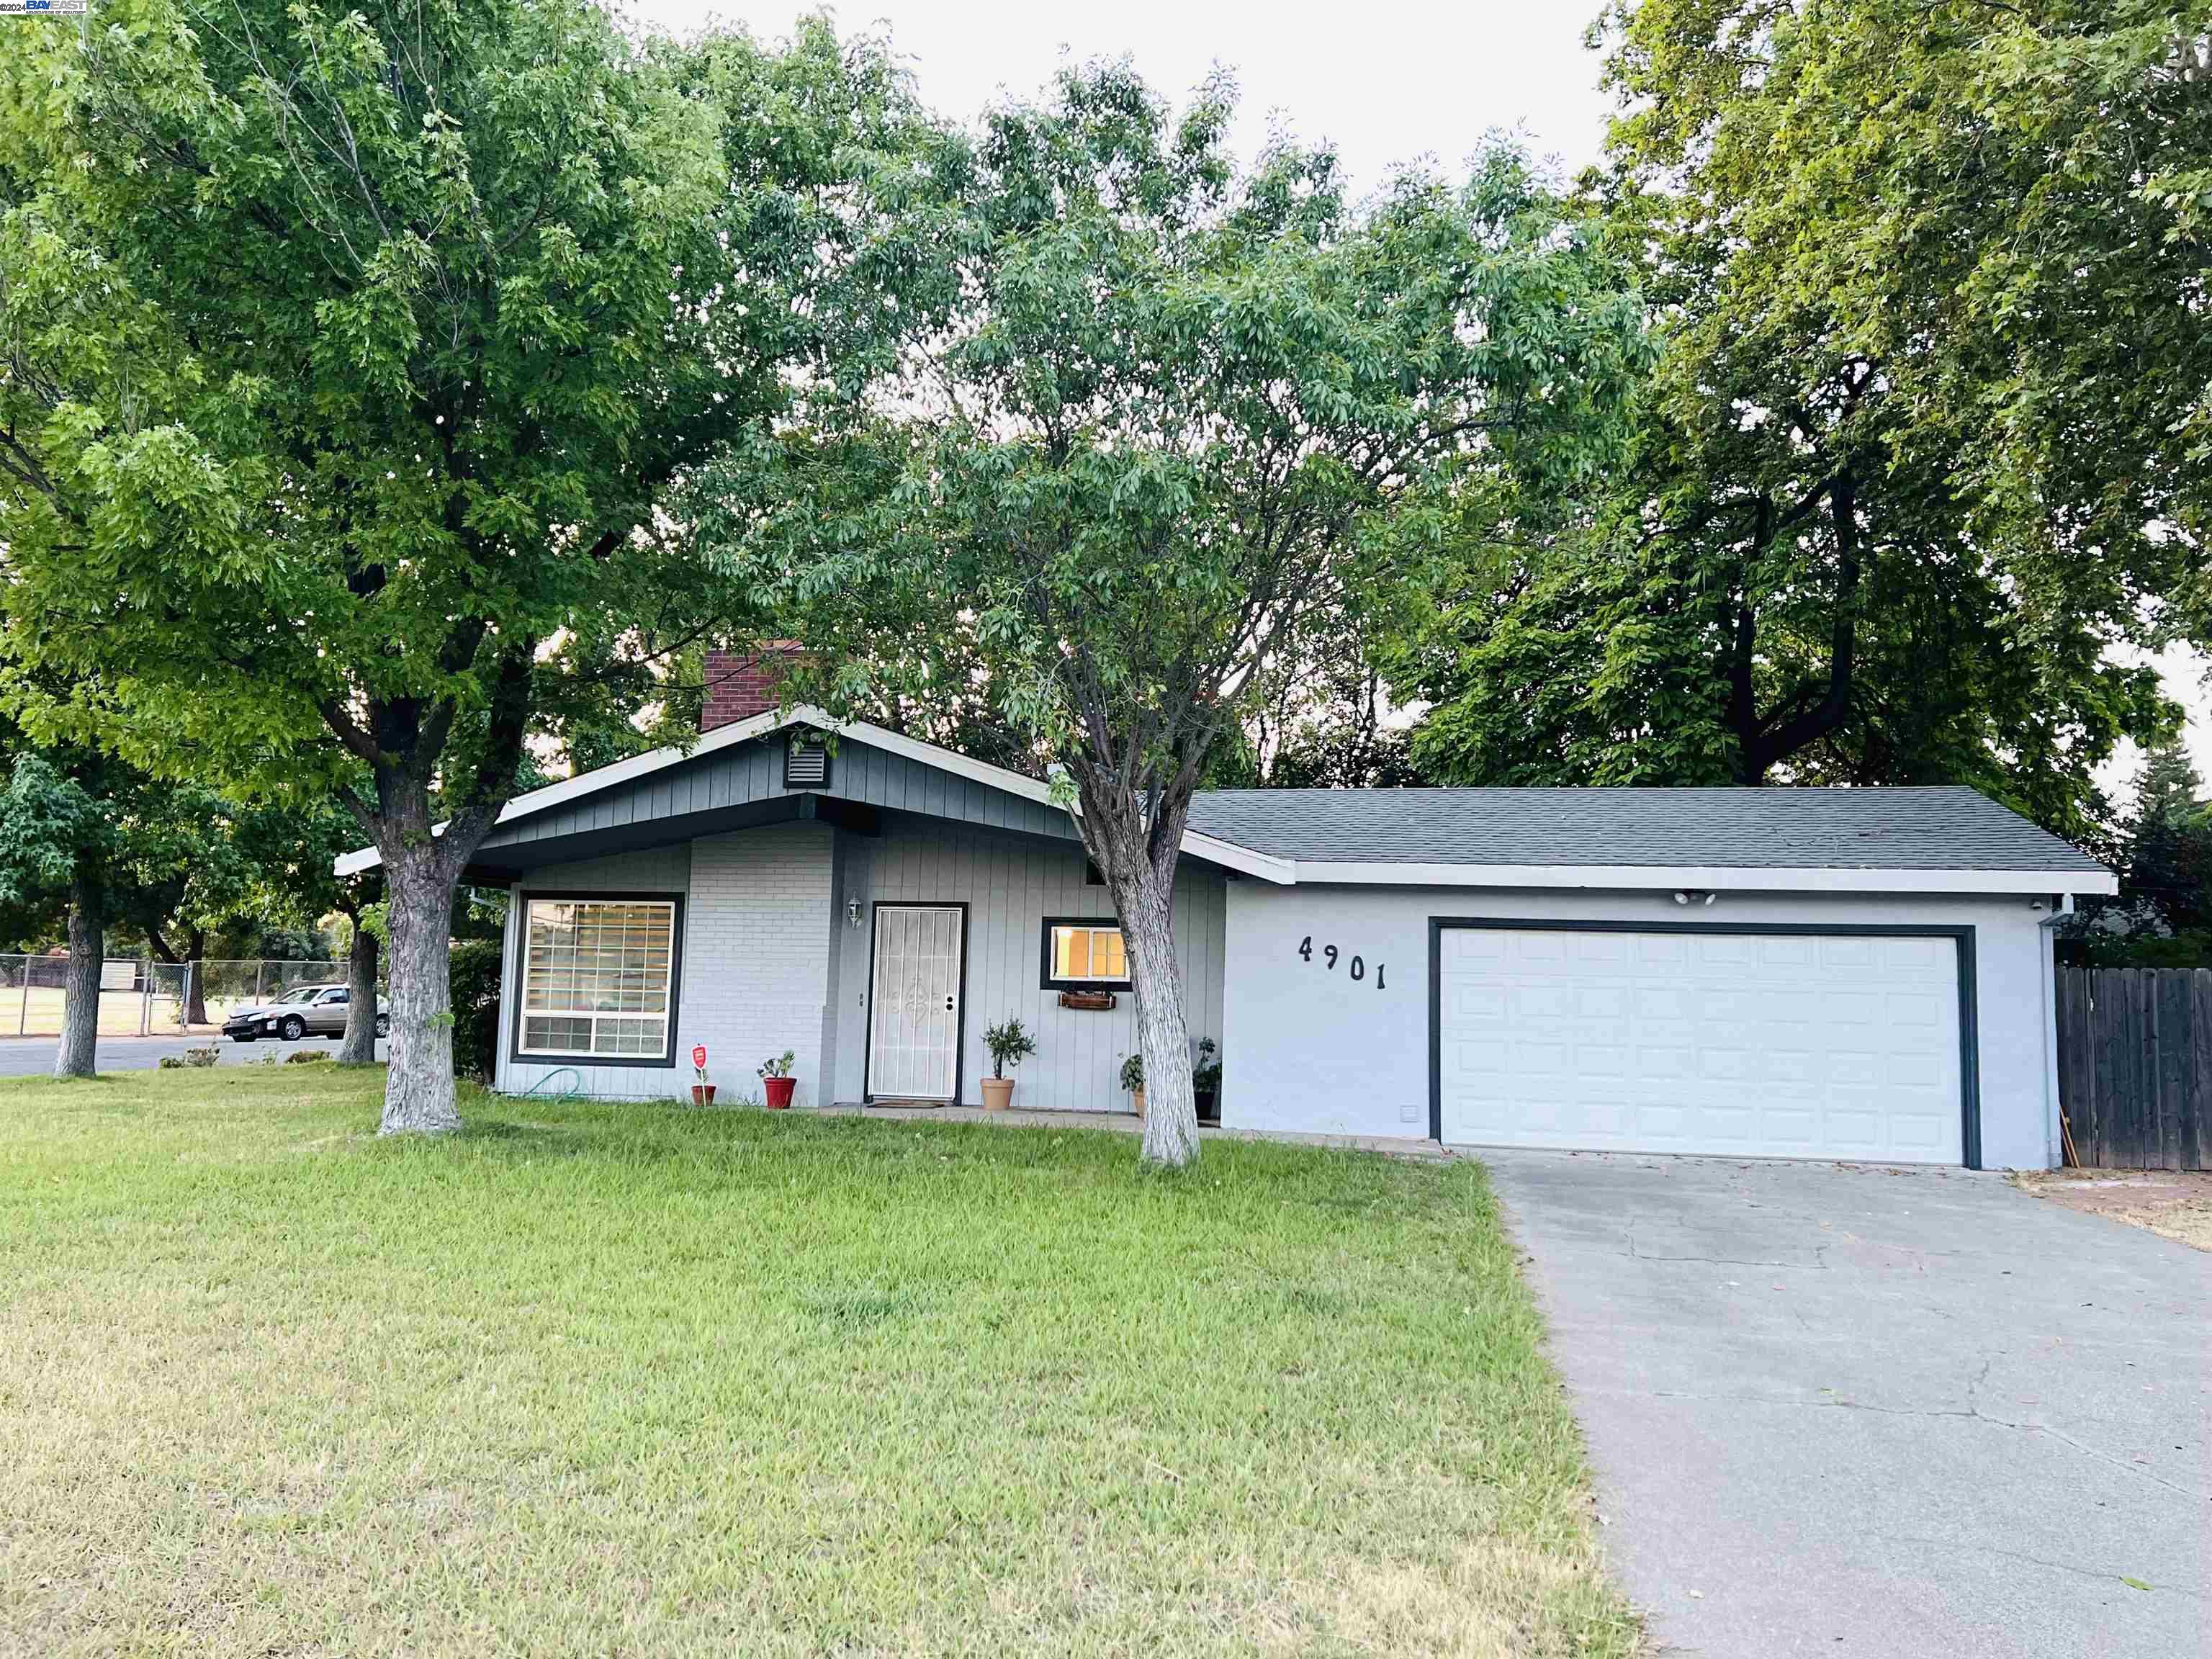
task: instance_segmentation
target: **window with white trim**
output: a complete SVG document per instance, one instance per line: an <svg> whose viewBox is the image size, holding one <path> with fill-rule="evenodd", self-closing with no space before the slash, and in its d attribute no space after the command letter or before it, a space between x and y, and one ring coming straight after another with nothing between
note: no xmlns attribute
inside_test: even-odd
<svg viewBox="0 0 2212 1659"><path fill-rule="evenodd" d="M670 900L533 898L526 901L519 1053L522 1055L668 1062L676 945L676 905Z"/></svg>
<svg viewBox="0 0 2212 1659"><path fill-rule="evenodd" d="M1082 989L1127 989L1131 988L1122 930L1114 923L1073 920L1047 921L1044 945L1043 988Z"/></svg>

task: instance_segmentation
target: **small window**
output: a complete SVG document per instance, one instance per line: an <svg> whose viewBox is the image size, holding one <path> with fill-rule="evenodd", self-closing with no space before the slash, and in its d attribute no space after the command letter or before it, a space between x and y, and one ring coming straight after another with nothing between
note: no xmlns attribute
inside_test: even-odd
<svg viewBox="0 0 2212 1659"><path fill-rule="evenodd" d="M1121 990L1132 988L1122 931L1115 923L1082 919L1048 920L1044 926L1042 982L1043 988Z"/></svg>
<svg viewBox="0 0 2212 1659"><path fill-rule="evenodd" d="M532 899L527 900L524 920L520 1004L515 1048L518 1057L581 1058L647 1065L672 1065L673 995L676 955L676 904L672 899Z"/></svg>
<svg viewBox="0 0 2212 1659"><path fill-rule="evenodd" d="M345 1005L349 1000L349 992L345 989L337 989L326 993L319 1000L327 1005Z"/></svg>

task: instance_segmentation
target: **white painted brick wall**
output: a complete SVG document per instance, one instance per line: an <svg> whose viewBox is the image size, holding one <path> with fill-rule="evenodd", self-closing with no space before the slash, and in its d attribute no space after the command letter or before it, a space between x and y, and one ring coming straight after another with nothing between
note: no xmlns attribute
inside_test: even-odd
<svg viewBox="0 0 2212 1659"><path fill-rule="evenodd" d="M690 1046L702 1041L709 1047L709 1077L726 1097L760 1097L757 1068L763 1060L792 1049L798 1105L822 1100L822 1034L829 988L829 914L833 896L833 831L824 823L800 823L698 840L693 843L690 897L685 921L679 1055L687 1085Z"/></svg>

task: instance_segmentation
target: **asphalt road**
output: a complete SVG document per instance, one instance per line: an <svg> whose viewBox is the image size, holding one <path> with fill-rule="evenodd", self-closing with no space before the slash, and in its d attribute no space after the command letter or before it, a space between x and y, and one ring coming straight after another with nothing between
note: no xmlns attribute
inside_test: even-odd
<svg viewBox="0 0 2212 1659"><path fill-rule="evenodd" d="M1997 1175L1620 1157L1485 1153L1552 1322L1551 1346L1581 1416L1596 1473L1605 1547L1663 1654L1735 1659L1816 1654L1844 1659L2169 1659L2197 1651L2206 1607L2205 1331L2212 1261L2180 1243L2030 1197Z"/></svg>
<svg viewBox="0 0 2212 1659"><path fill-rule="evenodd" d="M308 1037L296 1043L258 1041L243 1044L212 1037L102 1036L98 1041L96 1066L104 1072L156 1068L162 1055L180 1054L185 1049L215 1043L220 1049L219 1065L252 1064L301 1048L319 1048L335 1054L337 1040ZM58 1046L58 1037L0 1038L0 1076L45 1075L52 1070ZM387 1058L388 1043L379 1042L376 1054L380 1061Z"/></svg>

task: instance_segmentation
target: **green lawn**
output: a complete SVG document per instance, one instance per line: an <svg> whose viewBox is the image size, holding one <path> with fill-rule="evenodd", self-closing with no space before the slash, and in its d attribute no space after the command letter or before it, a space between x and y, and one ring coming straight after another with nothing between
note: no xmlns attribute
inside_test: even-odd
<svg viewBox="0 0 2212 1659"><path fill-rule="evenodd" d="M1141 1175L1123 1135L471 1097L468 1133L441 1144L374 1139L379 1074L287 1066L0 1085L0 1651L14 1653L1631 1653L1636 1628L1595 1560L1581 1449L1480 1170L1284 1146L1212 1143L1194 1176Z"/></svg>

